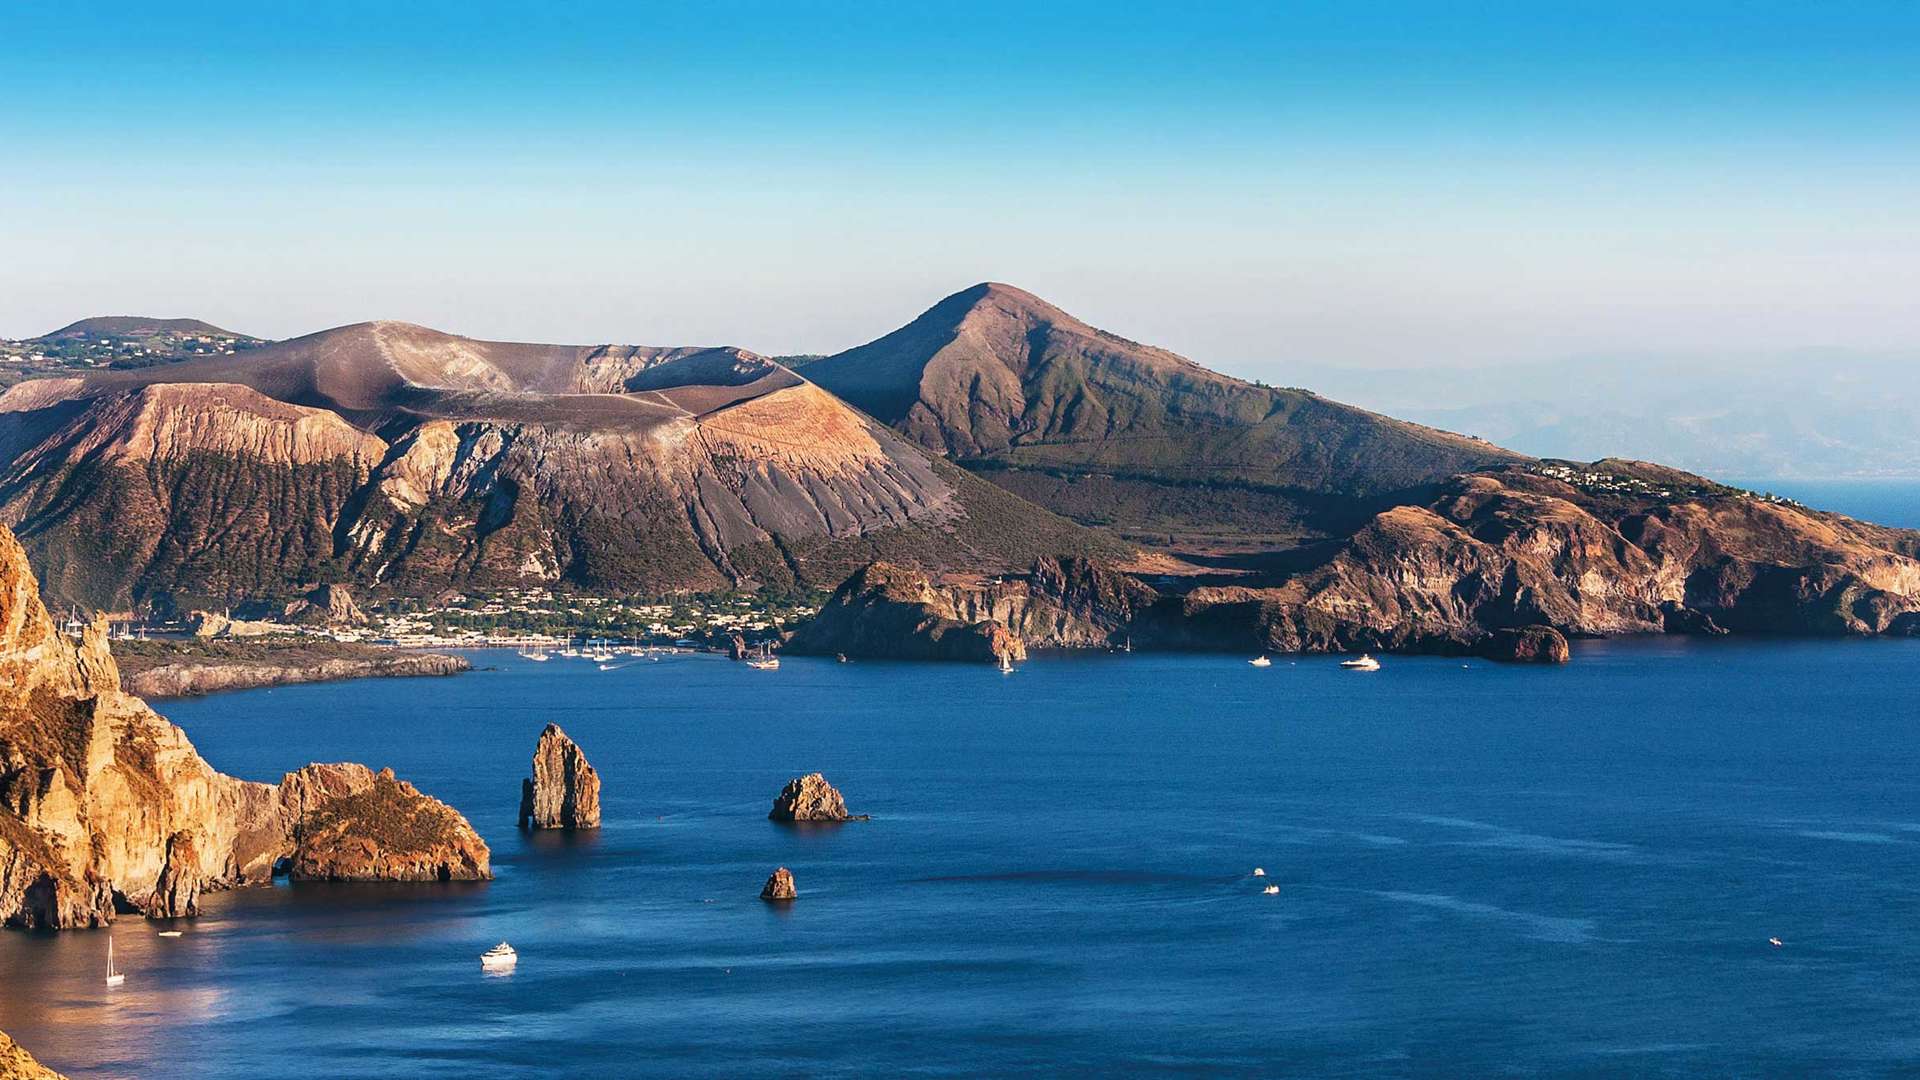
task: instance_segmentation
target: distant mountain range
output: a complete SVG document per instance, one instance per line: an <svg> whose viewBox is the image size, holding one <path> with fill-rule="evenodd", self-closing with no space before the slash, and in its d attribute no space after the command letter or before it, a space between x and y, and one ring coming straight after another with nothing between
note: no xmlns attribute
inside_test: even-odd
<svg viewBox="0 0 1920 1080"><path fill-rule="evenodd" d="M1455 370L1439 368L1376 370L1322 366L1293 367L1290 374L1328 393L1443 428L1470 433L1530 454L1586 460L1613 455L1658 460L1708 475L1754 479L1920 478L1920 357L1804 351L1773 356L1632 358Z"/></svg>
<svg viewBox="0 0 1920 1080"><path fill-rule="evenodd" d="M896 331L835 355L777 361L736 348L529 344L475 340L400 322L357 323L291 340L137 365L80 365L0 393L0 522L19 534L54 601L104 608L205 606L297 597L332 582L403 597L535 585L625 595L731 588L815 589L864 580L892 583L873 598L840 597L843 625L859 627L871 612L906 633L1012 620L961 640L1085 644L1105 633L1159 647L1460 649L1563 657L1551 636L1640 632L1920 633L1920 535L1825 514L1640 461L1546 461L1487 441L1341 404L1313 392L1245 382L1093 327L1013 286L985 283L947 297ZM935 577L859 569L876 561L910 565ZM1587 383L1560 373L1564 398L1589 396ZM1430 415L1443 399L1398 386Z"/></svg>

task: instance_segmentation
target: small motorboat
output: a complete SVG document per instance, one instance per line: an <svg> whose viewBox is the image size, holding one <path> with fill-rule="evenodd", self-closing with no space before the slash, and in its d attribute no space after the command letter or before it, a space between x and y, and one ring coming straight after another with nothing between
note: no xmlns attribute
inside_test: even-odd
<svg viewBox="0 0 1920 1080"><path fill-rule="evenodd" d="M497 971L513 968L517 962L517 952L507 943L503 941L482 954L480 959L483 969Z"/></svg>
<svg viewBox="0 0 1920 1080"><path fill-rule="evenodd" d="M1248 661L1251 666L1262 668L1270 667L1272 662L1269 657L1263 655Z"/></svg>
<svg viewBox="0 0 1920 1080"><path fill-rule="evenodd" d="M159 931L156 936L163 938L177 938L182 936L183 931L173 930L167 931Z"/></svg>
<svg viewBox="0 0 1920 1080"><path fill-rule="evenodd" d="M1252 876L1257 877L1263 877L1267 875L1264 869L1260 867L1255 867L1252 872Z"/></svg>
<svg viewBox="0 0 1920 1080"><path fill-rule="evenodd" d="M1783 947L1783 941L1777 937L1771 937L1767 940L1771 946L1777 948Z"/></svg>
<svg viewBox="0 0 1920 1080"><path fill-rule="evenodd" d="M109 936L109 947L107 957L105 984L109 987L116 987L123 984L126 976L117 970L114 961L114 940Z"/></svg>
<svg viewBox="0 0 1920 1080"><path fill-rule="evenodd" d="M1360 657L1341 661L1340 667L1348 670L1377 671L1381 668L1380 662L1364 652Z"/></svg>
<svg viewBox="0 0 1920 1080"><path fill-rule="evenodd" d="M1278 885L1268 885L1263 890L1263 895L1277 895L1281 891Z"/></svg>

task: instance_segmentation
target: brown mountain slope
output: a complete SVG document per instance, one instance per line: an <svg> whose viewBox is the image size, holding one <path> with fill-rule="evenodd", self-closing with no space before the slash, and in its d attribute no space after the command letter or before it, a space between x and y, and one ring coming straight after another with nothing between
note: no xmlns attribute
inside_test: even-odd
<svg viewBox="0 0 1920 1080"><path fill-rule="evenodd" d="M1216 493L1184 507L1178 488L1251 489L1346 498L1378 495L1522 457L1480 441L1380 416L1300 390L1258 386L1212 372L1178 355L1098 330L1020 289L988 282L950 296L907 325L869 344L805 364L804 374L933 450L963 459L1019 492L1045 495L1083 520L1107 512L1106 524L1145 529L1215 517L1242 518L1265 530L1276 512L1245 499L1222 502ZM1068 477L1106 477L1104 489L1080 499L1070 486L998 472L1008 468Z"/></svg>
<svg viewBox="0 0 1920 1080"><path fill-rule="evenodd" d="M1118 545L977 484L782 366L740 350L541 345L476 341L405 324L368 322L227 356L20 384L0 398L0 521L19 531L58 600L117 608L163 598L215 602L266 597L337 579L419 593L446 587L561 582L588 589L639 592L798 582L832 584L865 559L903 550L933 565L993 566L1059 552L1120 552Z"/></svg>

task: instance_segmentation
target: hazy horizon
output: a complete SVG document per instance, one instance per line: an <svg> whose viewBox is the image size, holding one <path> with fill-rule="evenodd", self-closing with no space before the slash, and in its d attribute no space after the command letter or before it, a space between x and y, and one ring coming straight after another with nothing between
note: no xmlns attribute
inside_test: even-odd
<svg viewBox="0 0 1920 1080"><path fill-rule="evenodd" d="M16 10L4 17L13 49L0 79L0 131L17 163L0 187L0 242L24 256L0 268L0 334L29 337L93 313L186 316L273 338L382 317L493 339L732 344L766 353L834 351L887 332L947 293L984 279L1017 283L1093 323L1248 378L1285 381L1289 366L1463 367L1642 352L1737 354L1813 347L1880 353L1920 348L1920 313L1903 282L1918 280L1920 67L1910 62L1920 11L1905 5L1737 5L1463 13L1449 5L1394 4L1360 12L1313 8L1055 5L1042 12L996 3L937 13L858 4L805 13L747 3L714 10L340 5L294 12L215 4L185 14L109 4L78 11Z"/></svg>

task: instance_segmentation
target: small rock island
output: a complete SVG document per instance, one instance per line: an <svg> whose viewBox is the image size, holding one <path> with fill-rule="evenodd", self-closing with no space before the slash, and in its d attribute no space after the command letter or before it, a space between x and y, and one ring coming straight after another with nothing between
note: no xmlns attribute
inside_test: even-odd
<svg viewBox="0 0 1920 1080"><path fill-rule="evenodd" d="M542 732L532 759L532 777L523 780L519 819L520 828L576 830L597 829L601 824L600 783L597 773L580 748L557 724L549 723Z"/></svg>
<svg viewBox="0 0 1920 1080"><path fill-rule="evenodd" d="M821 773L815 772L789 781L776 798L769 814L771 820L786 822L842 822L852 820L866 820L867 815L850 815L842 794L829 783Z"/></svg>
<svg viewBox="0 0 1920 1080"><path fill-rule="evenodd" d="M770 902L789 902L797 899L797 892L793 876L788 868L783 866L776 869L767 880L760 895L761 899Z"/></svg>

